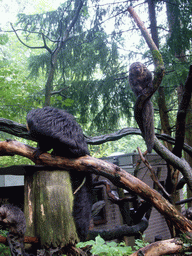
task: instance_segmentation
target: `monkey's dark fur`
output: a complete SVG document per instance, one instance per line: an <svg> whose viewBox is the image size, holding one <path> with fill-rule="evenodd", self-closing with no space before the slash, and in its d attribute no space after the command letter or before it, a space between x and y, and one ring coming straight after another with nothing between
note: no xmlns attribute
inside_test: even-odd
<svg viewBox="0 0 192 256"><path fill-rule="evenodd" d="M145 65L139 62L135 62L130 66L129 73L129 83L134 93L138 98L142 95L144 95L149 92L153 89L152 82L152 76L151 72L147 69ZM155 137L154 128L154 123L153 116L154 114L153 109L153 105L149 98L147 98L146 103L145 101L141 114L137 109L137 103L136 101L135 108L135 118L137 122L145 140L147 146L147 150L149 153L152 151L154 144L154 135Z"/></svg>
<svg viewBox="0 0 192 256"><path fill-rule="evenodd" d="M17 256L22 255L27 255L29 254L25 254L24 247L24 236L26 229L26 223L24 213L16 206L11 205L9 204L5 204L7 205L2 205L0 208L0 223L4 228L4 226L8 228L9 228L9 232L7 236L7 240L11 251L11 255Z"/></svg>
<svg viewBox="0 0 192 256"><path fill-rule="evenodd" d="M31 137L37 140L39 145L39 149L41 152L45 152L51 149L53 149L55 155L62 156L69 158L77 158L85 155L89 155L89 151L81 128L72 115L65 111L50 107L45 107L41 109L36 109L29 112L27 116L27 123ZM84 185L77 192L74 196L73 214L76 225L77 232L80 239L82 242L86 239L89 227L89 224L91 216L91 187L92 181L91 176L92 175L76 171L72 171L70 174L71 178L73 191L75 191L81 184L84 178L86 177L86 181Z"/></svg>
<svg viewBox="0 0 192 256"><path fill-rule="evenodd" d="M74 117L66 111L50 107L45 107L41 109L34 109L30 111L27 115L27 123L31 137L32 137L38 141L39 147L41 151L46 152L53 148L55 154L60 156L64 156L68 158L73 158L83 156L89 154L88 148L81 128L77 122L76 122Z"/></svg>

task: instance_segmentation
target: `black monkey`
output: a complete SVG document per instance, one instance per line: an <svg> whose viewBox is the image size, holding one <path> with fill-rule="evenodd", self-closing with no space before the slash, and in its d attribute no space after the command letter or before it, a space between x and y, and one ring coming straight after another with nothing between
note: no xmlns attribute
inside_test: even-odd
<svg viewBox="0 0 192 256"><path fill-rule="evenodd" d="M153 88L152 81L152 75L145 65L139 62L135 62L130 66L129 73L129 83L135 95L138 97L142 95L145 95L146 92L150 92ZM147 150L150 154L152 150L154 145L154 135L155 137L154 128L154 123L153 116L154 114L153 109L153 105L149 98L148 98L145 103L142 110L142 113L139 112L141 111L137 111L137 103L136 101L135 108L135 118L143 135L147 145Z"/></svg>
<svg viewBox="0 0 192 256"><path fill-rule="evenodd" d="M53 149L54 154L59 156L63 156L69 158L77 158L85 155L89 155L89 151L81 128L73 116L66 111L50 107L43 107L45 108L31 110L27 115L27 124L31 138L35 138L39 145L38 149L37 154ZM82 183L85 177L86 179L85 184L75 193L74 198L73 214L76 225L77 232L79 237L81 241L85 241L87 236L91 214L91 192L92 178L90 174L80 172L76 171L70 172L71 179L73 191L75 191Z"/></svg>
<svg viewBox="0 0 192 256"><path fill-rule="evenodd" d="M68 158L73 158L82 156L89 155L89 151L81 128L73 116L66 111L50 107L43 107L45 108L31 110L27 115L27 124L31 137L37 140L39 145L39 149L41 152L46 152L53 148L55 155L64 156Z"/></svg>

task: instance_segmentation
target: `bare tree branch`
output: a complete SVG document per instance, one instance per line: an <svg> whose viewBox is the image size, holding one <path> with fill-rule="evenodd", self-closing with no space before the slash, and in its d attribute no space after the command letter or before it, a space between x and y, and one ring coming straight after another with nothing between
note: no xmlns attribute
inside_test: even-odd
<svg viewBox="0 0 192 256"><path fill-rule="evenodd" d="M44 44L44 46L30 46L24 43L20 38L18 34L16 28L15 30L12 24L11 22L11 26L19 41L25 46L31 49L44 49L48 50L51 55L52 53L51 49L47 46L45 39L45 35L42 33L41 33Z"/></svg>
<svg viewBox="0 0 192 256"><path fill-rule="evenodd" d="M17 154L30 159L37 164L40 165L55 167L56 171L62 169L70 171L74 170L90 172L107 177L112 182L117 186L121 187L139 195L139 196L147 201L153 205L164 217L173 222L176 227L182 232L192 232L192 223L180 213L176 209L175 207L156 191L151 188L146 184L140 180L125 171L119 167L113 164L94 158L90 156L86 156L74 159L68 159L63 157L53 156L47 153L44 153L39 156L39 159L35 159L34 154L36 149L16 141L4 141L0 143L0 156Z"/></svg>
<svg viewBox="0 0 192 256"><path fill-rule="evenodd" d="M68 87L64 87L66 88L63 88L58 91L52 91L51 94L52 95L58 94L62 96L63 97L65 96L61 93L67 90L68 89L70 88Z"/></svg>
<svg viewBox="0 0 192 256"><path fill-rule="evenodd" d="M84 135L88 144L93 145L98 145L111 141L115 141L129 135L141 135L140 129L136 128L127 127L117 131L113 133L98 136L92 137L91 137ZM25 125L21 124L18 123L8 119L2 118L0 118L0 131L2 131L13 135L19 137L24 138L30 140L35 140L29 136L28 131ZM161 140L166 141L174 145L176 140L172 137L166 134L156 134L156 137ZM192 147L191 147L185 143L184 142L183 148L188 154L192 156Z"/></svg>
<svg viewBox="0 0 192 256"><path fill-rule="evenodd" d="M151 177L154 182L159 188L162 191L166 198L170 198L170 196L162 185L159 181L152 167L145 157L143 155L140 149L138 147L138 151L141 159L143 163L144 163L151 173Z"/></svg>

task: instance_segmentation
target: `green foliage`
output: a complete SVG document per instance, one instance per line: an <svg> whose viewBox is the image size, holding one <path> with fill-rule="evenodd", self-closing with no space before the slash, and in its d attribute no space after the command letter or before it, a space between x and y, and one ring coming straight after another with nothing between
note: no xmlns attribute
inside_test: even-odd
<svg viewBox="0 0 192 256"><path fill-rule="evenodd" d="M131 58L137 58L140 52L145 62L151 59L151 55L148 50L144 55L146 44L142 38L140 46L136 39L134 52L123 56L120 60L119 49L122 45L122 24L125 19L126 4L124 2L111 5L106 5L89 8L88 2L84 0L84 5L74 28L71 32L69 40L63 46L59 54L53 82L53 93L51 99L51 106L66 109L76 117L78 122L82 125L84 132L91 136L109 133L127 126L137 127L133 115L133 109L135 98L128 84L127 67L122 65L124 56L126 63L131 62ZM8 42L5 36L0 43L5 49L0 72L0 85L2 98L0 112L1 116L24 123L27 111L34 107L43 107L46 79L51 67L51 54L45 49L29 49L22 45L10 34ZM168 44L161 48L166 69L166 74L162 84L165 88L166 103L170 112L171 127L174 127L176 112L178 105L178 97L176 87L185 81L191 57L189 42L191 27L190 19L191 7L190 1L186 0L175 1L175 15L182 25L178 33L174 33ZM75 0L67 0L56 10L45 8L46 2L41 2L33 14L19 14L18 21L19 27L25 29L25 32L18 32L24 42L31 46L43 46L42 32L47 46L52 52L57 46L58 40L63 36L73 17L79 1ZM115 151L129 153L144 144L140 136L133 139L129 137L118 142L91 147L91 152L98 156L111 154ZM115 15L115 29L117 33L107 34L102 23L106 16ZM188 49L188 55L186 63L179 62L175 55L175 43L179 44L180 49ZM155 118L156 127L160 128L159 115L157 105L157 92L154 96ZM29 78L26 64L27 58L31 76ZM161 2L158 9L158 12L163 11ZM183 47L185 35L188 41ZM5 65L4 56L8 61ZM181 35L183 40L178 39Z"/></svg>
<svg viewBox="0 0 192 256"><path fill-rule="evenodd" d="M90 251L93 255L104 256L113 256L120 255L118 256L128 255L132 254L132 249L130 246L126 246L124 242L119 244L118 244L115 242L105 242L105 240L99 236L98 235L95 239L95 241L91 240L86 242L81 242L76 245L78 247L84 247L88 245L92 246L91 251Z"/></svg>
<svg viewBox="0 0 192 256"><path fill-rule="evenodd" d="M5 65L7 62L7 57L4 51L4 48L6 47L4 47L7 43L9 39L7 34L0 34L0 68L4 66L5 66Z"/></svg>
<svg viewBox="0 0 192 256"><path fill-rule="evenodd" d="M8 232L7 230L1 230L0 228L0 235L6 237Z"/></svg>
<svg viewBox="0 0 192 256"><path fill-rule="evenodd" d="M119 36L108 36L101 25L103 18L106 14L106 10L97 8L95 15L89 15L89 9L85 3L69 40L65 42L62 49L58 54L57 64L53 84L53 91L64 91L60 94L53 94L51 101L52 106L60 108L64 108L68 110L77 117L77 120L89 134L94 132L99 133L120 128L119 122L121 118L128 118L134 114L132 109L133 105L129 98L133 98L129 88L124 67L119 64L118 41ZM36 46L42 46L42 32L45 36L44 41L51 51L57 48L57 39L64 37L63 33L69 25L74 15L78 2L73 0L64 2L57 10L31 15L19 14L19 18L18 23L25 31L22 36L23 41L25 36L25 43L31 42ZM38 50L38 55L30 54L29 65L31 77L47 76L51 68L51 56L50 51ZM37 99L43 102L44 98L43 91L41 91ZM87 29L89 24L93 24L92 29ZM36 32L30 33L26 31Z"/></svg>
<svg viewBox="0 0 192 256"><path fill-rule="evenodd" d="M137 239L135 240L135 244L134 249L137 250L138 250L148 245L149 243L145 241L145 235L142 235L142 239Z"/></svg>
<svg viewBox="0 0 192 256"><path fill-rule="evenodd" d="M123 154L130 153L136 151L137 151L137 147L141 147L140 148L143 152L146 150L146 146L144 141L141 136L133 135L132 136L128 136L124 137L117 141L107 142L103 144L99 145L89 145L90 154L94 157L98 158L105 157L109 156L116 153L117 154Z"/></svg>
<svg viewBox="0 0 192 256"><path fill-rule="evenodd" d="M33 106L35 107L40 106L39 99L43 97L40 92L42 82L37 84L32 80L28 78L29 73L26 67L26 62L27 58L28 50L17 41L13 36L14 35L9 35L9 40L5 45L1 46L0 64L0 83L1 97L0 112L0 116L6 118L22 123L25 123L26 112L28 112Z"/></svg>
<svg viewBox="0 0 192 256"><path fill-rule="evenodd" d="M10 66L5 66L7 67L1 67L0 70L0 83L1 97L0 112L0 116L6 118L17 121L18 122L22 122L24 121L21 115L22 115L26 112L27 99L32 96L32 92L34 92L34 89L37 88L37 87L30 83L30 82L24 75L24 73L15 67L14 68Z"/></svg>
<svg viewBox="0 0 192 256"><path fill-rule="evenodd" d="M11 256L10 250L9 247L1 243L0 246L0 255L5 256ZM3 230L0 229L0 235L6 237L8 232L9 231Z"/></svg>
<svg viewBox="0 0 192 256"><path fill-rule="evenodd" d="M190 232L189 234L185 233L187 234L180 234L180 238L183 243L183 249L185 250L189 250L191 248L192 244L192 240ZM191 255L191 251L187 252L185 252L185 255Z"/></svg>
<svg viewBox="0 0 192 256"><path fill-rule="evenodd" d="M11 256L10 250L9 247L3 244L1 244L0 247L0 255L5 256Z"/></svg>
<svg viewBox="0 0 192 256"><path fill-rule="evenodd" d="M5 45L8 41L8 35L6 34L1 34L0 37L0 45Z"/></svg>
<svg viewBox="0 0 192 256"><path fill-rule="evenodd" d="M1 157L1 161L0 168L3 167L7 167L13 165L25 165L32 164L34 163L30 160L26 158L19 156L3 156L5 157ZM10 136L9 136L6 138L10 138Z"/></svg>
<svg viewBox="0 0 192 256"><path fill-rule="evenodd" d="M177 0L173 1L173 0L170 2L171 8L170 6L171 12L170 17L172 24L171 23L172 31L171 35L168 40L168 45L169 45L173 55L175 54L175 53L179 55L183 52L186 52L186 50L190 49L191 45L192 32L191 27L191 17L190 17L192 9L191 1L189 0Z"/></svg>
<svg viewBox="0 0 192 256"><path fill-rule="evenodd" d="M87 124L85 129L93 133L90 135L99 134L109 132L114 130L114 128L118 129L121 125L121 118L127 120L125 119L132 115L132 107L133 105L131 101L129 100L132 95L129 91L127 84L122 81L118 81L116 82L114 78L118 71L114 71L114 75L107 76L107 77L101 80L87 81L75 81L69 85L70 90L67 90L66 94L68 98L73 100L74 104L70 106L69 110L76 116L78 121L82 124ZM61 105L62 101L57 101L55 105L59 107L63 107ZM128 119L130 125L131 120ZM125 126L127 125L125 120Z"/></svg>
<svg viewBox="0 0 192 256"><path fill-rule="evenodd" d="M132 248L130 246L126 246L125 242L122 242L118 244L117 243L113 241L109 242L105 242L105 241L102 237L98 235L95 239L96 240L92 240L84 242L80 242L75 246L82 248L88 246L92 247L91 248L90 253L91 251L92 255L105 256L116 256L116 255L120 256L131 255L133 252ZM145 236L143 235L142 234L142 239L136 239L134 249L137 250L138 250L148 245L149 243L144 240Z"/></svg>

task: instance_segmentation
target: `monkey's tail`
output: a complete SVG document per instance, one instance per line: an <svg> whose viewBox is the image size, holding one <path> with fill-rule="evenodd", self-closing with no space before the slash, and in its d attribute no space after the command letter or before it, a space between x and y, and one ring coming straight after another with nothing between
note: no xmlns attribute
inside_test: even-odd
<svg viewBox="0 0 192 256"><path fill-rule="evenodd" d="M140 103L140 99L139 96L135 104L134 113L135 118L140 129L145 140L147 146L147 150L150 154L152 150L154 145L154 135L155 137L154 129L154 125L153 114L154 116L153 110L153 106L152 102L148 99L141 108L139 105Z"/></svg>
<svg viewBox="0 0 192 256"><path fill-rule="evenodd" d="M153 115L154 117L153 105L151 101L149 100L144 104L143 108L142 115L143 133L144 137L147 147L148 154L149 152L150 154L154 146L154 138L155 134L154 129L154 120Z"/></svg>

